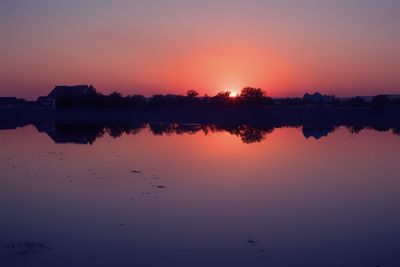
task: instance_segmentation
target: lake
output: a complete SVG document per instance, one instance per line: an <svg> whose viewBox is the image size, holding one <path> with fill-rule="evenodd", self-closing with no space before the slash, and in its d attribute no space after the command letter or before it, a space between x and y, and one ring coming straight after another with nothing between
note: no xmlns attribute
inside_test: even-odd
<svg viewBox="0 0 400 267"><path fill-rule="evenodd" d="M326 128L283 127L262 129L243 126L232 128L196 125L152 124L130 128L116 127L49 126L45 132L30 125L12 130L0 130L0 244L0 266L263 266L386 266L400 266L400 166L400 136L392 131L378 131L370 128L356 131L344 127Z"/></svg>

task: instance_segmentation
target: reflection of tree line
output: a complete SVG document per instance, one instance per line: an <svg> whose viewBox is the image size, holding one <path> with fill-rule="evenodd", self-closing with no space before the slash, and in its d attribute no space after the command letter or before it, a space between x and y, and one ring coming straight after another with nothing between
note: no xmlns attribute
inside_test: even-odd
<svg viewBox="0 0 400 267"><path fill-rule="evenodd" d="M44 131L57 143L67 143L92 144L99 138L108 135L114 138L118 138L125 134L130 135L135 135L144 130L148 130L154 135L160 136L161 135L178 135L202 133L206 135L210 133L223 132L227 132L233 135L240 137L242 141L247 144L259 142L263 141L275 128L288 127L300 128L305 138L312 138L319 139L328 135L337 129L339 125L252 125L242 124L236 125L194 124L160 123L138 123L136 124L112 124L108 125L98 124L55 124L51 127L47 127ZM391 131L393 134L400 135L400 126L392 126L383 124L381 125L373 125L369 126L363 125L344 125L351 133L356 134L360 133L363 129L371 129L382 132Z"/></svg>
<svg viewBox="0 0 400 267"><path fill-rule="evenodd" d="M173 124L159 123L155 124L149 124L149 128L154 135L164 135L162 134L171 135L194 134L199 132L203 132L206 135L210 133L221 132L228 132L241 138L244 143L249 143L260 142L265 139L266 135L270 133L274 130L274 127L266 126L237 125L236 126L228 125L212 125L190 124Z"/></svg>

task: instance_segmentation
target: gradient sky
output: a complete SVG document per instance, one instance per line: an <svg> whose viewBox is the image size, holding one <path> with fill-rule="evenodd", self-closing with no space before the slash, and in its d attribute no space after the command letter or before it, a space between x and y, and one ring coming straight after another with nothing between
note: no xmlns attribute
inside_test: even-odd
<svg viewBox="0 0 400 267"><path fill-rule="evenodd" d="M318 91L344 96L384 93L400 93L400 0L302 0L265 0L261 1L207 0L149 0L145 1L129 0L1 0L0 5L0 95L13 95L30 98L45 94L56 84L92 84L105 94L116 89L124 94L183 93L188 89L195 89L204 94L214 94L222 90L238 90L244 86L262 87L271 96L300 96L306 91Z"/></svg>

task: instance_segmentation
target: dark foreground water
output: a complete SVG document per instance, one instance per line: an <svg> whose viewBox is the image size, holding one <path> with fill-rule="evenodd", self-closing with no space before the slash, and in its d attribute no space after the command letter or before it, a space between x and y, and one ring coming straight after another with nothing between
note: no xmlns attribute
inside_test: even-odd
<svg viewBox="0 0 400 267"><path fill-rule="evenodd" d="M53 136L40 133L32 126L10 130L0 131L0 266L255 266L335 266L346 267L400 266L400 137L389 131L383 133L368 128L355 135L343 127L336 129L316 129L284 128L260 131L250 128L216 131L208 129L178 131L175 126L160 129L143 126L140 131L131 132L109 129L89 139L88 134L81 136L72 127Z"/></svg>

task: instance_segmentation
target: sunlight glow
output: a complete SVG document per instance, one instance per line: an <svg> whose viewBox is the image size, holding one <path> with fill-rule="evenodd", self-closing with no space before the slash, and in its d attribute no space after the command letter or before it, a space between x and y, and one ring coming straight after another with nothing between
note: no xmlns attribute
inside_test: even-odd
<svg viewBox="0 0 400 267"><path fill-rule="evenodd" d="M230 93L229 97L233 98L238 96L240 94L238 92L234 91L230 91Z"/></svg>

